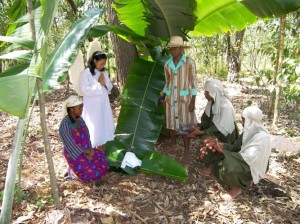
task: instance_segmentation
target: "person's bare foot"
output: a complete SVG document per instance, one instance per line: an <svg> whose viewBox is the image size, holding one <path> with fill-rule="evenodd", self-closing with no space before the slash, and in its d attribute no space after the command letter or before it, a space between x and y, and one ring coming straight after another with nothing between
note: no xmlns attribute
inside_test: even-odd
<svg viewBox="0 0 300 224"><path fill-rule="evenodd" d="M205 167L200 173L200 175L205 176L211 176L212 174L212 165L209 165Z"/></svg>
<svg viewBox="0 0 300 224"><path fill-rule="evenodd" d="M166 152L169 153L175 152L177 149L176 144L170 144L172 145L168 145L170 146L168 147Z"/></svg>
<svg viewBox="0 0 300 224"><path fill-rule="evenodd" d="M181 162L186 165L188 165L189 164L190 156L188 152L185 152L183 155Z"/></svg>
<svg viewBox="0 0 300 224"><path fill-rule="evenodd" d="M253 187L253 180L252 180L248 182L248 186L249 188Z"/></svg>
<svg viewBox="0 0 300 224"><path fill-rule="evenodd" d="M239 187L233 186L226 194L222 195L222 199L227 202L231 201L236 198L242 193L242 189Z"/></svg>

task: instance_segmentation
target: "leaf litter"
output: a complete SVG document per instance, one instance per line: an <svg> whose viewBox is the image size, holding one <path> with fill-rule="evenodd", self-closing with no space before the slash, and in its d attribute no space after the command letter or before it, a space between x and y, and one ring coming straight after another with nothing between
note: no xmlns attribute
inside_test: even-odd
<svg viewBox="0 0 300 224"><path fill-rule="evenodd" d="M62 103L65 98L64 89L57 89L47 95L47 119L53 157L63 209L57 211L52 200L47 167L42 142L41 130L39 124L39 111L38 106L35 107L28 131L24 156L21 185L22 193L22 201L13 205L12 223L171 223L300 223L300 161L298 152L294 153L292 157L276 150L272 151L269 171L265 178L257 185L245 190L239 198L229 203L225 204L220 197L228 188L217 183L214 178L199 176L203 166L196 159L198 154L197 149L199 142L195 140L191 142L191 159L188 166L189 174L189 179L185 181L174 180L159 176L141 173L136 176L110 172L106 181L96 187L91 183L82 183L77 180L64 180L64 174L67 169L67 164L62 155L62 145L58 133ZM0 111L1 130L0 143L0 178L1 196L3 192L8 161L16 125L17 118ZM234 89L232 99L238 117L249 100L258 103L266 115L267 109L265 105L268 100L264 92L250 87L243 87L237 84L226 84L227 90ZM288 106L280 114L278 133L283 134L292 129L299 135L299 121L291 121L287 115L292 111ZM201 118L206 102L201 92L197 98L197 117ZM183 150L183 142L179 136L178 143L178 151L168 155L180 162ZM169 140L165 136L155 149L164 153ZM116 100L112 105L116 122L120 109L119 104ZM265 117L264 122L270 131L271 121Z"/></svg>

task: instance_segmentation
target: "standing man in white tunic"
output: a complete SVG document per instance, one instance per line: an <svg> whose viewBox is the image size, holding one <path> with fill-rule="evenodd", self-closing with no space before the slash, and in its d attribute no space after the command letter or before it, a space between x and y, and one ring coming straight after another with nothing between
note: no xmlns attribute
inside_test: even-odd
<svg viewBox="0 0 300 224"><path fill-rule="evenodd" d="M82 116L85 121L90 133L90 137L93 148L94 147L102 146L103 151L104 150L106 142L114 139L114 130L115 130L112 112L108 95L110 92L113 86L109 78L108 74L105 70L105 66L107 58L106 54L99 51L95 51L92 55L88 62L88 67L82 72L81 77L81 88L83 95L83 101L84 107Z"/></svg>

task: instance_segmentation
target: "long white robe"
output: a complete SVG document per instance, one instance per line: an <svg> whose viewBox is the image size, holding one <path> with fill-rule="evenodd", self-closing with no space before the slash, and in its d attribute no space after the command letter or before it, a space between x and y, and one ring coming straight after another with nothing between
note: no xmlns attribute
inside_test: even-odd
<svg viewBox="0 0 300 224"><path fill-rule="evenodd" d="M81 73L81 88L83 95L83 104L84 104L82 117L85 121L90 133L90 137L93 148L94 147L105 144L106 142L114 139L114 132L115 130L112 112L108 95L110 92L113 86L108 76L107 72L101 72L95 69L95 75L93 76L88 67ZM106 88L100 85L98 81L101 73L104 73Z"/></svg>

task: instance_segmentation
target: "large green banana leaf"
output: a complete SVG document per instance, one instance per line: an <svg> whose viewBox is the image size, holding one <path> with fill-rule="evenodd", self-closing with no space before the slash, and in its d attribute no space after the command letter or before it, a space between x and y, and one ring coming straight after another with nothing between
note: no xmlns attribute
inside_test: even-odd
<svg viewBox="0 0 300 224"><path fill-rule="evenodd" d="M144 0L116 0L115 8L118 14L119 20L129 28L141 36L147 36L151 35L165 39L173 35L182 35L188 31L193 31L193 35L204 35L211 36L215 34L220 34L225 32L244 29L248 25L255 23L257 20L257 16L263 18L270 18L274 16L279 16L297 10L300 6L299 0L197 0L193 1L179 0L166 0L156 1L152 0L148 1Z"/></svg>
<svg viewBox="0 0 300 224"><path fill-rule="evenodd" d="M23 54L23 57L17 58L11 56L21 51L14 51L2 56L4 58L11 57L11 59L25 59L31 62L28 64L24 64L16 65L8 69L0 74L0 110L2 110L13 115L23 118L26 116L27 110L30 103L33 90L35 85L35 81L37 76L36 69L40 63L41 59L37 53L33 55L29 59L29 52ZM10 42L14 47L8 47L8 49L12 49L16 47L25 47L30 49L34 49L35 45L34 41L27 37L29 32L30 34L30 29L24 29L24 25L10 31L12 36L1 36L0 41L6 42ZM38 24L41 14L41 10L36 10L35 19L37 20L35 24ZM26 16L28 22L28 14L15 22L16 24L26 22ZM43 40L43 32L38 32L37 39ZM10 52L6 48L6 52Z"/></svg>
<svg viewBox="0 0 300 224"><path fill-rule="evenodd" d="M19 50L17 51L11 52L0 56L0 59L9 59L18 60L31 61L32 57L32 55L31 51L27 50Z"/></svg>
<svg viewBox="0 0 300 224"><path fill-rule="evenodd" d="M175 179L184 180L188 179L188 172L181 164L167 156L161 153L151 150L150 150L142 154L138 154L138 158L142 160L142 166L138 171L127 167L123 170L130 174L135 175L139 172L148 173L164 176ZM114 167L118 168L120 167L127 148L125 144L118 141L118 140L107 142L105 151L109 165L110 167Z"/></svg>
<svg viewBox="0 0 300 224"><path fill-rule="evenodd" d="M38 54L32 58L30 68L23 70L24 66L16 66L7 70L4 74L0 74L0 109L9 113L20 117L24 117L26 112L26 108L28 104L28 100L24 100L26 96L30 96L31 92L26 94L26 91L29 91L29 86L32 86L32 79L24 76L37 76L37 68L42 66L40 65L41 59L40 54ZM72 57L75 57L76 51L81 45L88 30L103 12L103 9L99 10L90 10L87 15L87 17L81 20L73 26L73 28L65 38L61 42L51 55L46 75L46 90L53 88L49 84L55 84L64 76L63 72L66 71L72 62ZM7 41L14 43L19 42L24 45L23 41L26 43L29 42L33 46L29 45L33 48L34 43L32 41L26 40L22 40L22 31L18 32L19 38L13 37L4 37L0 40ZM36 44L40 46L38 49L42 46L41 41L44 39L40 37L44 32L38 32L40 35ZM50 26L46 22L43 26ZM43 29L48 29L51 27L46 27ZM47 4L43 7L48 8ZM25 97L19 97L20 94ZM50 14L51 18L48 19L54 18ZM10 95L10 98L5 96ZM23 22L26 20L19 20Z"/></svg>
<svg viewBox="0 0 300 224"><path fill-rule="evenodd" d="M0 73L0 78L8 76L18 75L19 74L26 70L29 66L31 64L27 63L23 63L25 64L14 65L16 66L11 67L4 71L5 72Z"/></svg>
<svg viewBox="0 0 300 224"><path fill-rule="evenodd" d="M151 59L147 58L136 57L129 71L127 80L122 94L121 103L121 109L115 133L116 136L114 141L107 143L106 152L110 166L120 167L126 149L130 148L142 162L141 172L156 174L178 179L186 179L188 176L187 170L181 164L167 156L153 150L164 121L164 114L163 107L156 104L157 100L164 85L164 81L163 66L166 58L161 56L161 54L156 54L159 55L155 61ZM124 171L131 173L136 173L132 170L128 169Z"/></svg>
<svg viewBox="0 0 300 224"><path fill-rule="evenodd" d="M119 20L123 23L130 29L136 33L141 36L154 36L166 40L172 35L177 35L184 36L185 31L193 30L195 24L196 18L193 14L193 10L196 5L194 0L162 0L158 1L154 0L116 0L114 6L119 16Z"/></svg>
<svg viewBox="0 0 300 224"><path fill-rule="evenodd" d="M295 11L300 8L300 0L240 0L240 2L248 8L251 12L257 16L262 18L273 17L273 16L278 17L285 14Z"/></svg>
<svg viewBox="0 0 300 224"><path fill-rule="evenodd" d="M256 22L256 17L243 5L236 0L197 0L197 7L195 13L197 17L197 21L194 30L194 35L198 35L203 34L207 36L211 36L217 33L220 34L224 32L232 31L234 29L240 30L244 28L249 24Z"/></svg>
<svg viewBox="0 0 300 224"><path fill-rule="evenodd" d="M43 87L44 91L50 91L53 87L58 86L59 82L63 81L66 76L65 72L67 71L73 62L77 54L78 49L81 47L84 40L89 30L103 13L104 9L92 9L86 12L86 16L75 23L72 29L64 38L58 45L54 50L50 56L49 60L49 64L46 70L45 75L43 79Z"/></svg>
<svg viewBox="0 0 300 224"><path fill-rule="evenodd" d="M163 61L160 57L155 61L150 61L137 57L134 61L129 71L127 80L122 94L121 103L121 109L115 133L117 137L115 137L126 145L143 154L148 151L153 149L163 123L164 116L162 107L158 107L156 104L157 99L164 86Z"/></svg>
<svg viewBox="0 0 300 224"><path fill-rule="evenodd" d="M15 0L10 8L6 11L6 15L9 17L10 21L15 21L23 15L26 8L26 5L27 1L25 0ZM7 33L6 31L6 36L9 36L16 28L19 24L17 23L11 23L9 27Z"/></svg>

